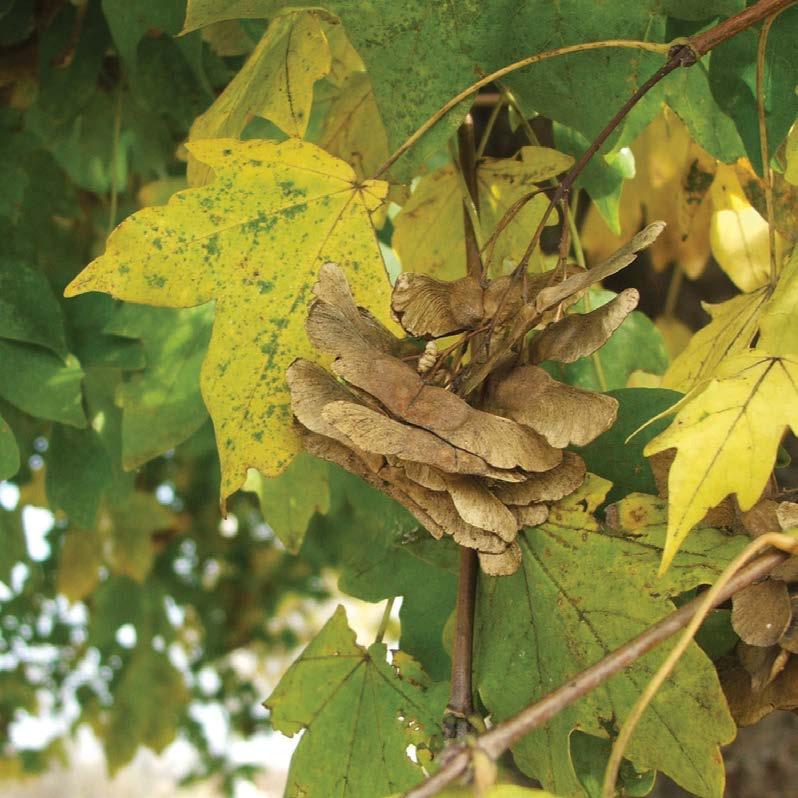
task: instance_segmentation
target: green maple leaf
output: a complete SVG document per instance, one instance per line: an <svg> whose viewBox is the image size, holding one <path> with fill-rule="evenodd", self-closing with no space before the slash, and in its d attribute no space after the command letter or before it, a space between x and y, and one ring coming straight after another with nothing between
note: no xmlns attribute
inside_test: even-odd
<svg viewBox="0 0 798 798"><path fill-rule="evenodd" d="M665 537L664 503L654 497L630 495L616 507L620 527L634 526L621 535L600 526L592 514L611 484L592 475L580 490L552 508L548 522L519 536L523 558L519 571L512 576L480 580L476 634L476 683L485 704L497 722L540 698L674 610L668 597L717 578L726 563L745 546L745 538L729 538L713 529L698 529L665 578L656 577ZM712 662L693 644L642 720L625 755L639 768L662 770L695 795L720 797L723 789L724 772L718 746L731 741L735 732ZM572 761L569 742L574 729L605 739L618 730L638 696L668 652L660 646L514 745L513 754L519 766L553 792L568 797L585 795Z"/></svg>
<svg viewBox="0 0 798 798"><path fill-rule="evenodd" d="M348 625L344 609L340 607L287 672L265 704L270 709L273 727L289 736L306 729L291 762L285 795L289 798L374 798L405 790L423 778L421 768L407 757L406 750L409 744L424 748L435 744L447 698L448 684L432 684L413 660L401 652L394 652L391 665L386 662L386 647L379 642L365 649L355 643L355 635Z"/></svg>

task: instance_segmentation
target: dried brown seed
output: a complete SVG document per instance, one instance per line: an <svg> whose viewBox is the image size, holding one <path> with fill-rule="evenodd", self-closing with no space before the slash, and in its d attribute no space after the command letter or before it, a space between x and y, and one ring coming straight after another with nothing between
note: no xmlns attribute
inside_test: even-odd
<svg viewBox="0 0 798 798"><path fill-rule="evenodd" d="M493 554L480 551L478 555L482 571L486 574L492 576L503 576L510 575L516 572L521 562L522 555L520 548L517 543L513 542L502 552Z"/></svg>
<svg viewBox="0 0 798 798"><path fill-rule="evenodd" d="M489 491L479 480L474 478L449 476L446 480L448 491L460 517L471 525L494 533L507 542L514 541L517 531L517 522L510 510Z"/></svg>
<svg viewBox="0 0 798 798"><path fill-rule="evenodd" d="M473 408L457 396L439 387L426 385L415 372L399 360L382 355L376 357L373 349L371 353L345 354L333 363L333 370L348 382L364 390L377 399L395 416L413 425L427 429L457 447L478 456L494 467L505 469L520 468L531 472L545 471L555 466L562 458L561 452L550 445L538 434L511 421Z"/></svg>
<svg viewBox="0 0 798 798"><path fill-rule="evenodd" d="M792 615L792 607L789 593L785 582L769 579L749 586L733 596L732 626L743 641L751 645L765 647L775 645L787 629Z"/></svg>
<svg viewBox="0 0 798 798"><path fill-rule="evenodd" d="M291 364L285 374L291 395L292 407L294 415L304 427L313 432L334 439L347 446L355 447L350 439L323 418L323 409L327 404L338 401L357 402L353 394L321 367L303 359L298 359Z"/></svg>
<svg viewBox="0 0 798 798"><path fill-rule="evenodd" d="M481 458L456 448L426 430L401 423L369 408L346 401L336 401L325 404L321 411L322 418L341 435L366 451L425 463L451 473L480 474L488 468Z"/></svg>
<svg viewBox="0 0 798 798"><path fill-rule="evenodd" d="M483 289L478 280L472 277L466 277L453 282L441 281L422 274L404 273L398 277L392 293L392 310L404 329L412 335L418 337L428 336L439 337L476 327L483 317Z"/></svg>
<svg viewBox="0 0 798 798"><path fill-rule="evenodd" d="M549 508L547 504L541 503L538 503L527 506L511 506L510 509L514 515L519 528L537 526L543 523L547 520L549 513Z"/></svg>
<svg viewBox="0 0 798 798"><path fill-rule="evenodd" d="M740 514L740 520L744 528L753 538L771 532L776 532L780 530L777 514L777 502L770 499L762 499L749 510Z"/></svg>
<svg viewBox="0 0 798 798"><path fill-rule="evenodd" d="M618 403L614 398L589 391L585 391L559 382L550 377L543 369L531 365L517 368L502 378L493 381L486 410L501 414L529 427L545 437L553 447L562 448L572 444L582 446L589 443L612 426L617 415Z"/></svg>
<svg viewBox="0 0 798 798"><path fill-rule="evenodd" d="M494 494L505 504L523 506L546 501L556 501L568 495L578 488L584 480L586 472L584 461L577 455L571 452L564 452L561 464L546 472L533 475L523 483L495 485L493 490Z"/></svg>
<svg viewBox="0 0 798 798"><path fill-rule="evenodd" d="M605 343L637 305L639 300L639 292L633 288L627 288L611 301L588 313L567 315L559 321L550 325L533 339L530 348L530 361L534 363L550 360L566 363L571 363L596 351Z"/></svg>
<svg viewBox="0 0 798 798"><path fill-rule="evenodd" d="M634 236L631 240L598 266L570 277L556 285L542 290L537 296L535 303L535 307L538 313L542 313L562 301L621 270L633 262L639 252L653 243L665 227L665 222L656 220Z"/></svg>
<svg viewBox="0 0 798 798"><path fill-rule="evenodd" d="M792 556L776 567L771 573L772 578L780 580L789 583L794 583L798 582L798 556Z"/></svg>
<svg viewBox="0 0 798 798"><path fill-rule="evenodd" d="M798 654L798 594L793 594L791 597L792 615L791 620L787 628L779 640L779 646L793 654Z"/></svg>
<svg viewBox="0 0 798 798"><path fill-rule="evenodd" d="M365 309L357 307L344 274L338 265L330 262L321 265L318 280L313 288L314 295L322 302L337 309L355 330L372 346L385 353L395 353L399 344L399 340Z"/></svg>
<svg viewBox="0 0 798 798"><path fill-rule="evenodd" d="M502 551L507 543L493 533L477 527L464 520L458 512L452 499L448 493L432 491L408 480L400 469L393 469L391 474L386 478L408 496L429 517L443 534L451 535L456 542L467 547L494 553Z"/></svg>
<svg viewBox="0 0 798 798"><path fill-rule="evenodd" d="M761 691L777 678L784 669L787 659L781 653L778 646L765 647L751 646L742 641L737 646L735 652L740 663L751 678L751 688L755 691Z"/></svg>

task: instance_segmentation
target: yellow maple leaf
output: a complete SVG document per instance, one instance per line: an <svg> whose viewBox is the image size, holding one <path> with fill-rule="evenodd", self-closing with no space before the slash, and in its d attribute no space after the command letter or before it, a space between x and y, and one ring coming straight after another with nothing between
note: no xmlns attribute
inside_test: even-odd
<svg viewBox="0 0 798 798"><path fill-rule="evenodd" d="M686 393L713 375L719 364L727 357L747 349L756 331L759 315L768 295L766 287L762 287L751 293L739 295L725 302L717 304L702 303L702 307L711 317L711 322L695 333L684 350L674 359L663 378L662 386Z"/></svg>
<svg viewBox="0 0 798 798"><path fill-rule="evenodd" d="M368 75L361 71L350 74L333 97L329 106L318 142L325 150L351 164L359 176L364 177L373 174L389 155L387 135L382 122Z"/></svg>
<svg viewBox="0 0 798 798"><path fill-rule="evenodd" d="M465 251L461 179L451 164L421 178L410 198L395 219L392 243L406 271L420 272L444 279L453 279L464 275ZM570 156L542 147L523 147L516 159L487 159L478 166L479 214L483 243L490 236L505 213L516 201L536 190L537 184L565 171L572 163ZM492 254L490 266L493 273L501 273L504 258L517 262L521 257L548 204L547 198L539 193L521 209L497 239Z"/></svg>
<svg viewBox="0 0 798 798"><path fill-rule="evenodd" d="M710 238L712 253L720 266L742 291L751 291L767 282L770 271L770 260L768 224L750 203L746 197L734 166L720 164L711 188L713 212L710 228Z"/></svg>
<svg viewBox="0 0 798 798"><path fill-rule="evenodd" d="M671 426L647 445L643 452L648 456L674 447L677 451L668 479L669 503L667 542L664 550L661 571L666 569L685 537L707 512L727 496L734 493L743 512L750 509L760 498L773 469L779 444L787 426L798 434L798 356L776 357L760 350L752 350L727 359L720 364L714 377L703 390L684 398L676 407L678 412Z"/></svg>
<svg viewBox="0 0 798 798"><path fill-rule="evenodd" d="M330 72L331 64L330 49L317 11L297 11L285 13L274 18L258 44L242 68L208 110L193 122L189 135L189 141L239 136L252 115L268 119L290 136L303 137L307 129L313 98L313 88L316 81ZM188 179L191 185L204 185L211 177L207 166L189 158Z"/></svg>
<svg viewBox="0 0 798 798"><path fill-rule="evenodd" d="M758 346L769 353L776 355L798 354L798 283L798 247L787 264L783 268L772 296L763 309L760 325L761 336Z"/></svg>
<svg viewBox="0 0 798 798"><path fill-rule="evenodd" d="M391 291L370 217L386 197L387 184L381 181L359 181L350 166L312 144L295 139L279 143L256 140L241 142L229 139L190 143L192 154L215 171L215 181L208 186L176 193L166 206L147 208L126 219L110 236L105 254L88 265L66 289L66 296L99 290L128 301L168 307L191 307L216 299L216 311L212 337L201 375L202 396L214 422L222 469L222 497L227 497L243 483L249 466L268 476L280 473L299 449L283 372L295 357L314 358L314 350L306 339L303 319L321 263L334 260L346 271L356 300L386 320Z"/></svg>
<svg viewBox="0 0 798 798"><path fill-rule="evenodd" d="M786 167L784 176L787 181L794 185L798 185L798 124L794 124L790 131L785 144L785 153Z"/></svg>
<svg viewBox="0 0 798 798"><path fill-rule="evenodd" d="M665 230L648 251L655 271L662 271L675 262L689 278L696 279L703 271L710 255L709 228L711 209L709 190L715 170L715 160L691 139L688 129L675 114L666 108L643 132L631 146L635 159L636 170L634 178L623 183L619 211L621 230L617 235L610 230L594 203L590 205L581 235L582 244L591 261L604 260L637 232L646 220L661 219L667 223Z"/></svg>

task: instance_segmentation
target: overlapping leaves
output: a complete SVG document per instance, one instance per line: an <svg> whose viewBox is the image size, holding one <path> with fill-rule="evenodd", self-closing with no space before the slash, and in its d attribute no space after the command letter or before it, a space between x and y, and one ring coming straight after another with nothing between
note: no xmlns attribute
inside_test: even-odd
<svg viewBox="0 0 798 798"><path fill-rule="evenodd" d="M476 682L485 705L499 721L542 696L672 610L668 597L716 578L727 561L744 546L744 539L731 540L713 529L701 529L691 539L689 550L680 553L678 575L658 580L656 570L665 538L663 502L633 495L622 501L614 512L618 531L602 528L592 514L611 484L593 476L578 491L553 507L548 522L521 535L521 570L514 576L481 580L478 605ZM734 725L726 709L713 666L694 645L644 717L626 755L639 767L663 770L692 793L703 796L721 796L723 787L723 770L717 748L734 736ZM640 692L666 653L657 649L514 745L515 762L555 793L570 796L585 794L574 768L569 747L573 728L600 737L613 737Z"/></svg>
<svg viewBox="0 0 798 798"><path fill-rule="evenodd" d="M68 287L68 295L99 289L129 301L174 307L189 307L216 299L216 311L212 337L202 372L203 397L214 421L222 466L222 495L227 496L242 484L249 466L271 476L281 472L298 449L283 379L285 367L298 355L310 354L299 309L306 305L318 264L334 259L352 275L353 290L362 303L385 315L388 304L388 285L370 217L385 197L386 184L378 182L359 183L350 167L309 143L219 140L192 144L192 154L214 169L215 181L209 186L176 194L167 206L142 210L123 223L109 239L107 253L88 266Z"/></svg>

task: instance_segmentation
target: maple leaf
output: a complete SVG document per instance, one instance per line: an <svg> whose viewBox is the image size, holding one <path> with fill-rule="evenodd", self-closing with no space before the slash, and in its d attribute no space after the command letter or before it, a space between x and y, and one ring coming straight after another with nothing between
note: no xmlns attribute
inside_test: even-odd
<svg viewBox="0 0 798 798"><path fill-rule="evenodd" d="M711 317L711 322L695 333L684 350L672 363L663 377L663 387L672 388L686 393L713 375L722 360L747 348L756 332L757 322L768 295L766 287L762 287L750 293L739 295L725 302L714 305L702 302L702 307Z"/></svg>
<svg viewBox="0 0 798 798"><path fill-rule="evenodd" d="M668 535L661 568L666 569L685 537L707 512L731 493L736 493L741 510L749 511L761 496L773 468L779 443L787 426L798 433L798 356L777 357L760 350L752 350L726 359L720 364L714 377L703 390L687 396L676 407L678 411L674 422L667 430L649 443L644 451L647 456L672 448L678 449L668 477L669 508Z"/></svg>
<svg viewBox="0 0 798 798"><path fill-rule="evenodd" d="M414 660L402 652L394 652L391 665L386 662L386 647L380 642L365 649L356 643L354 632L349 628L344 608L339 606L332 617L287 672L264 705L271 710L271 720L275 729L291 736L304 728L305 732L292 759L285 795L292 798L326 796L381 796L410 787L422 777L422 770L407 757L406 748L411 743L425 750L437 735L446 700L446 683L432 684ZM378 767L363 767L364 762L380 763Z"/></svg>
<svg viewBox="0 0 798 798"><path fill-rule="evenodd" d="M406 271L419 272L445 278L460 277L465 259L465 243L463 223L463 192L460 179L454 167L450 164L422 178L408 201L394 220L395 230L392 242ZM477 169L480 219L484 240L490 235L513 205L537 189L537 183L545 181L566 170L574 162L571 157L545 147L523 147L515 159L486 159ZM490 267L497 273L501 273L503 260L509 258L517 262L527 247L530 235L539 222L547 205L546 196L539 194L528 201L504 229L490 252Z"/></svg>
<svg viewBox="0 0 798 798"><path fill-rule="evenodd" d="M798 306L798 248L788 263L784 266L773 294L763 309L760 325L760 336L759 347L775 355L790 354L798 354L798 328L795 323Z"/></svg>
<svg viewBox="0 0 798 798"><path fill-rule="evenodd" d="M358 181L351 167L311 144L296 139L280 143L221 139L189 144L192 154L215 171L212 185L175 194L166 206L143 209L122 223L110 236L105 254L95 260L66 287L66 297L90 291L104 291L127 301L170 307L191 307L216 299L215 323L201 374L202 396L214 422L222 469L222 498L226 498L243 483L249 466L268 476L280 473L301 448L292 427L289 396L284 381L285 369L295 357L314 357L304 329L304 309L321 262L336 261L349 275L357 302L386 317L391 292L369 214L380 206L388 189L383 181Z"/></svg>
<svg viewBox="0 0 798 798"><path fill-rule="evenodd" d="M290 136L303 137L307 129L313 97L314 83L329 72L331 64L330 51L319 17L319 12L300 11L281 14L272 20L267 30L243 67L207 111L196 119L189 134L189 141L239 136L252 114L268 119ZM211 175L208 167L191 158L188 167L189 184L200 185L209 182Z"/></svg>
<svg viewBox="0 0 798 798"><path fill-rule="evenodd" d="M701 528L678 558L676 567L663 580L655 573L665 537L663 501L636 493L609 508L608 517L615 528L605 529L593 514L605 498L612 483L590 474L579 489L552 506L549 517L541 526L520 532L521 565L515 574L496 578L479 577L475 634L475 684L494 721L501 721L545 695L673 610L670 598L700 584L712 583L747 541L744 537L731 538L715 529ZM721 693L717 675L709 658L693 643L646 713L626 755L637 767L662 770L694 795L721 796L724 774L718 746L731 740L735 730ZM515 764L555 793L566 797L590 794L579 781L572 747L575 728L595 738L611 738L615 727L620 725L667 652L657 648L512 745Z"/></svg>
<svg viewBox="0 0 798 798"><path fill-rule="evenodd" d="M710 228L710 238L712 253L721 267L737 286L744 291L750 291L766 283L770 270L769 236L767 223L750 203L745 195L734 167L720 164L710 191L713 204L713 213Z"/></svg>

